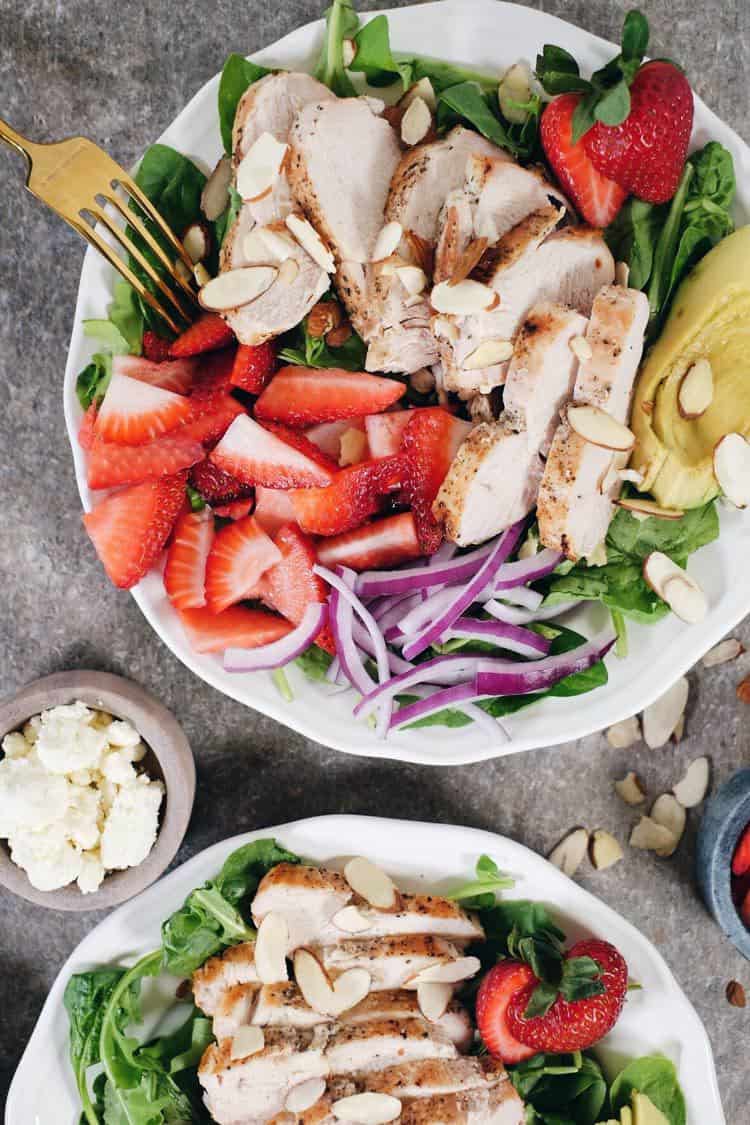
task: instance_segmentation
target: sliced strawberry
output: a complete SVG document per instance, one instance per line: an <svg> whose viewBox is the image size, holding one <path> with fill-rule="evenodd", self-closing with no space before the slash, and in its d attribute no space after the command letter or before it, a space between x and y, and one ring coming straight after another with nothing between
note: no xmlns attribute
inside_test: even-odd
<svg viewBox="0 0 750 1125"><path fill-rule="evenodd" d="M537 983L536 979L525 986L512 997L507 1009L507 1022L512 1034L535 1052L544 1051L559 1053L587 1049L599 1041L614 1025L619 1017L627 994L628 974L627 965L619 951L610 943L597 939L586 939L575 944L566 953L566 960L582 957L592 958L600 967L600 981L606 990L598 995L569 1002L560 993L545 1015L526 1019L524 1015Z"/></svg>
<svg viewBox="0 0 750 1125"><path fill-rule="evenodd" d="M193 465L204 457L204 451L200 443L178 431L139 445L133 446L104 441L97 436L90 447L87 465L87 476L89 487L93 489L101 489L143 482L174 474Z"/></svg>
<svg viewBox="0 0 750 1125"><path fill-rule="evenodd" d="M205 447L209 447L222 438L235 419L246 414L244 407L230 394L220 392L205 400L197 400L193 394L190 399L190 414L187 421L180 431L184 435L188 435L201 443Z"/></svg>
<svg viewBox="0 0 750 1125"><path fill-rule="evenodd" d="M252 495L253 489L235 477L225 472L205 456L199 463L194 465L189 475L189 484L198 491L206 502L213 506L232 502Z"/></svg>
<svg viewBox="0 0 750 1125"><path fill-rule="evenodd" d="M423 554L433 554L442 541L442 531L432 513L432 505L461 443L471 429L470 423L458 419L440 407L413 410L403 433L401 447L406 465L405 495L414 513L419 538Z"/></svg>
<svg viewBox="0 0 750 1125"><path fill-rule="evenodd" d="M380 458L395 455L399 450L404 431L414 412L410 410L399 410L369 416L364 419L371 458Z"/></svg>
<svg viewBox="0 0 750 1125"><path fill-rule="evenodd" d="M206 604L205 585L206 563L214 536L214 524L213 515L210 508L206 507L201 510L183 512L178 519L168 550L164 572L164 586L172 605L179 609L199 608Z"/></svg>
<svg viewBox="0 0 750 1125"><path fill-rule="evenodd" d="M210 456L211 460L226 472L248 484L283 489L327 485L335 475L318 462L266 430L247 415L236 418Z"/></svg>
<svg viewBox="0 0 750 1125"><path fill-rule="evenodd" d="M401 486L406 478L403 459L399 456L375 461L368 461L339 470L328 487L296 489L291 496L296 518L301 527L312 534L330 536L341 534L360 526L379 510L382 497Z"/></svg>
<svg viewBox="0 0 750 1125"><path fill-rule="evenodd" d="M279 549L251 515L224 527L216 533L206 566L206 603L213 613L219 613L233 604L250 596L261 576L282 558Z"/></svg>
<svg viewBox="0 0 750 1125"><path fill-rule="evenodd" d="M182 396L121 374L113 373L96 419L95 432L103 440L132 445L142 444L174 429L188 418L191 411L189 400Z"/></svg>
<svg viewBox="0 0 750 1125"><path fill-rule="evenodd" d="M381 519L338 536L322 540L318 546L318 558L321 563L330 568L343 565L358 571L374 568L391 567L420 557L422 552L415 525L413 513L407 512Z"/></svg>
<svg viewBox="0 0 750 1125"><path fill-rule="evenodd" d="M228 347L197 358L198 368L197 376L193 390L193 397L200 399L206 399L220 392L229 392L234 389L231 379L236 352L236 348Z"/></svg>
<svg viewBox="0 0 750 1125"><path fill-rule="evenodd" d="M120 355L112 358L112 369L114 373L120 374L178 394L185 394L191 390L195 382L198 370L198 361L189 358L154 362L140 356Z"/></svg>
<svg viewBox="0 0 750 1125"><path fill-rule="evenodd" d="M83 515L83 522L109 577L115 586L128 588L136 584L148 571L157 560L183 506L185 497L186 473L176 475L129 487L108 497L92 511Z"/></svg>
<svg viewBox="0 0 750 1125"><path fill-rule="evenodd" d="M276 545L280 551L282 558L264 577L260 594L265 602L280 613L295 625L300 623L310 603L325 602L329 590L326 583L312 571L317 560L315 547L311 539L292 524L280 529L275 538ZM329 652L334 652L333 637L325 628L315 641Z"/></svg>
<svg viewBox="0 0 750 1125"><path fill-rule="evenodd" d="M232 384L252 394L259 395L270 380L276 370L276 350L271 340L257 346L240 344L236 352L231 379Z"/></svg>
<svg viewBox="0 0 750 1125"><path fill-rule="evenodd" d="M293 627L283 618L263 610L234 606L216 615L207 608L178 610L179 618L192 648L199 653L220 652L230 647L253 648L272 643L288 634Z"/></svg>
<svg viewBox="0 0 750 1125"><path fill-rule="evenodd" d="M315 443L308 438L306 434L300 431L279 423L268 422L264 424L264 429L273 434L323 468L330 474L334 474L339 470L338 460L333 458L326 453Z"/></svg>
<svg viewBox="0 0 750 1125"><path fill-rule="evenodd" d="M318 425L305 431L305 437L331 458L338 465L341 453L341 441L343 434L350 430L358 430L365 432L365 419L357 417Z"/></svg>
<svg viewBox="0 0 750 1125"><path fill-rule="evenodd" d="M142 345L142 354L145 359L158 363L165 361L169 358L171 343L168 339L160 336L152 330L147 330L143 332Z"/></svg>
<svg viewBox="0 0 750 1125"><path fill-rule="evenodd" d="M529 986L535 986L537 981L530 967L522 962L511 960L502 960L483 977L477 996L476 1005L477 1026L483 1041L491 1055L507 1064L515 1064L531 1057L536 1053L535 1049L525 1045L513 1036L508 1023L508 1007L513 997L521 990Z"/></svg>
<svg viewBox="0 0 750 1125"><path fill-rule="evenodd" d="M402 396L405 388L401 383L384 377L334 368L328 369L313 369L295 366L288 366L281 369L262 393L255 405L255 415L260 420L273 420L301 428L319 423L360 416L385 410Z"/></svg>
<svg viewBox="0 0 750 1125"><path fill-rule="evenodd" d="M290 492L258 486L255 491L255 517L258 522L268 534L274 537L283 525L295 522L296 518Z"/></svg>
<svg viewBox="0 0 750 1125"><path fill-rule="evenodd" d="M88 452L96 439L95 432L95 425L97 413L97 407L95 403L91 403L82 418L78 433L78 441L80 446L84 451Z"/></svg>
<svg viewBox="0 0 750 1125"><path fill-rule="evenodd" d="M204 313L183 333L172 343L169 353L173 358L191 356L225 347L235 339L233 331L218 313Z"/></svg>
<svg viewBox="0 0 750 1125"><path fill-rule="evenodd" d="M239 520L251 514L254 508L254 500L251 496L250 498L235 500L228 503L213 507L213 511L215 515L223 518L234 520Z"/></svg>
<svg viewBox="0 0 750 1125"><path fill-rule="evenodd" d="M748 824L742 834L735 849L732 860L731 869L733 874L738 877L743 876L750 871L750 824Z"/></svg>
<svg viewBox="0 0 750 1125"><path fill-rule="evenodd" d="M618 213L628 195L625 189L596 170L586 150L584 138L573 144L572 139L573 115L581 95L568 92L557 97L545 107L541 122L541 139L546 156L564 190L585 220L594 227L606 227Z"/></svg>

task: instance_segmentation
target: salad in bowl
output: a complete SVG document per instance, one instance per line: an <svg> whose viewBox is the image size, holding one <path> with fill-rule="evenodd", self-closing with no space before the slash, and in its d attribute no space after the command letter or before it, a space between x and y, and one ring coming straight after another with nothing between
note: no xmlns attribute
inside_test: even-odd
<svg viewBox="0 0 750 1125"><path fill-rule="evenodd" d="M208 178L188 157L161 143L149 148L137 180L190 251L202 313L175 337L123 281L115 285L108 318L85 322L99 348L78 378L78 435L94 505L83 521L110 579L123 588L156 577L192 651L233 675L270 672L285 700L292 694L285 670L294 663L318 685L321 700L352 688L352 710L380 736L415 726L481 727L496 744L504 738L502 719L546 697L576 696L607 683L606 655L627 652L627 622L655 623L671 612L690 628L706 616L709 598L686 566L689 556L719 536L717 497L741 509L750 495L750 407L742 360L748 328L747 228L734 231L732 154L716 140L693 145L693 96L687 76L672 62L645 61L649 26L638 11L626 17L620 53L587 78L569 50L542 41L534 64L522 61L496 76L429 57L397 53L384 14L361 25L351 4L337 1L329 11L316 73L268 68L232 54L218 86L218 121L225 153ZM584 636L565 615L585 602L605 606L600 628Z"/></svg>

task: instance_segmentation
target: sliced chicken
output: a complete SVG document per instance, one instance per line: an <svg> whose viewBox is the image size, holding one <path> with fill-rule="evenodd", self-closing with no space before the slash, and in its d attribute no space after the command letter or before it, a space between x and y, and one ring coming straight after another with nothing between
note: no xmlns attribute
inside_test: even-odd
<svg viewBox="0 0 750 1125"><path fill-rule="evenodd" d="M428 1097L477 1089L488 1089L500 1083L509 1081L502 1062L486 1057L480 1059L476 1057L444 1058L431 1058L403 1063L366 1076L362 1081L363 1090L385 1093L403 1100Z"/></svg>
<svg viewBox="0 0 750 1125"><path fill-rule="evenodd" d="M429 933L456 942L478 941L484 939L484 931L476 916L465 911L449 899L439 896L412 894L403 893L401 897L400 910L393 912L380 911L364 903L358 901L357 908L368 928L360 935L368 939L403 934ZM320 944L333 944L350 936L337 927L334 921L320 932L317 939Z"/></svg>
<svg viewBox="0 0 750 1125"><path fill-rule="evenodd" d="M231 986L222 992L215 1006L213 1017L213 1032L216 1040L233 1036L239 1027L251 1024L262 987L259 983L248 983Z"/></svg>
<svg viewBox="0 0 750 1125"><path fill-rule="evenodd" d="M204 965L193 973L192 983L193 993L196 1005L208 1015L214 1015L224 992L234 986L260 982L255 966L254 957L254 942L246 942L229 948L221 955L210 958Z"/></svg>
<svg viewBox="0 0 750 1125"><path fill-rule="evenodd" d="M434 965L459 959L462 955L456 946L442 938L427 934L410 934L401 936L389 936L373 939L365 938L346 940L335 946L322 947L317 953L325 969L334 977L352 968L365 968L371 975L371 990L409 988L412 980L420 971Z"/></svg>
<svg viewBox="0 0 750 1125"><path fill-rule="evenodd" d="M489 1090L475 1090L426 1098L413 1099L404 1103L399 1121L403 1125L523 1125L525 1118L524 1104L509 1081L498 1084Z"/></svg>
<svg viewBox="0 0 750 1125"><path fill-rule="evenodd" d="M615 472L623 456L583 440L564 420L556 431L540 487L537 510L541 540L544 545L563 551L572 561L592 555L603 542L614 511L614 501L620 493L621 483ZM573 393L573 403L596 405L623 423L627 420L634 381L641 357L649 310L647 298L639 291L609 285L596 296L586 337L592 356L581 361Z"/></svg>
<svg viewBox="0 0 750 1125"><path fill-rule="evenodd" d="M358 1024L375 1020L402 1020L422 1017L416 992L398 989L373 991L354 1008L344 1013L339 1020L344 1024ZM467 1050L473 1037L473 1028L466 1008L459 1002L454 999L440 1018L430 1022L450 1039L461 1052Z"/></svg>
<svg viewBox="0 0 750 1125"><path fill-rule="evenodd" d="M257 926L268 913L279 914L286 920L289 937L287 952L291 952L301 946L315 942L334 914L351 900L353 892L344 878L336 872L307 866L282 863L273 868L261 880L252 904L252 915Z"/></svg>
<svg viewBox="0 0 750 1125"><path fill-rule="evenodd" d="M302 1028L308 1028L331 1022L330 1018L322 1015L309 1007L295 982L284 982L262 986L259 992L252 1016L252 1023L262 1026L286 1026Z"/></svg>
<svg viewBox="0 0 750 1125"><path fill-rule="evenodd" d="M287 1094L292 1087L310 1078L327 1076L330 1068L324 1056L327 1034L321 1031L308 1032L282 1028L270 1028L264 1031L265 1041L263 1049L247 1057L234 1057L233 1039L224 1039L206 1049L198 1070L207 1108L218 1125L245 1125L270 1118L283 1111Z"/></svg>
<svg viewBox="0 0 750 1125"><path fill-rule="evenodd" d="M413 1019L404 1021L372 1021L362 1024L344 1026L332 1032L325 1050L325 1057L333 1074L362 1073L381 1070L399 1063L432 1058L454 1059L457 1054L454 1044L437 1028L422 1019Z"/></svg>
<svg viewBox="0 0 750 1125"><path fill-rule="evenodd" d="M584 227L571 227L554 231L563 213L560 207L550 205L531 214L485 252L471 278L488 286L497 294L498 304L491 310L464 316L436 317L433 326L440 338L445 387L469 398L478 391L485 393L505 380L507 362L473 370L467 366L480 344L489 341L513 341L532 306L542 301L555 301L588 315L595 295L602 286L611 282L614 276L614 262L600 232Z"/></svg>

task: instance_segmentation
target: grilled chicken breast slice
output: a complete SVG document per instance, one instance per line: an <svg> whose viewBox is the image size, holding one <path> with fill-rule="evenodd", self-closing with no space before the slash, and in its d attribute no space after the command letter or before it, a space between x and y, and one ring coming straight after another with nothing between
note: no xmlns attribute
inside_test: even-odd
<svg viewBox="0 0 750 1125"><path fill-rule="evenodd" d="M357 908L368 928L360 936L369 939L393 935L429 933L456 942L466 942L484 940L484 931L476 915L467 912L450 900L441 896L401 893L400 909L392 912L378 910L357 899ZM319 944L334 944L351 936L339 929L332 922L321 930L317 939Z"/></svg>
<svg viewBox="0 0 750 1125"><path fill-rule="evenodd" d="M502 1082L508 1081L507 1072L500 1061L489 1058L464 1057L448 1059L443 1057L409 1061L365 1076L361 1080L363 1090L384 1093L402 1099L422 1098L477 1089L488 1089Z"/></svg>
<svg viewBox="0 0 750 1125"><path fill-rule="evenodd" d="M341 1023L351 1025L380 1020L403 1020L422 1017L416 991L409 991L402 989L373 991L355 1007L344 1013L340 1018ZM460 1002L454 999L440 1018L429 1023L436 1027L461 1051L467 1050L473 1037L473 1030L468 1011Z"/></svg>
<svg viewBox="0 0 750 1125"><path fill-rule="evenodd" d="M623 463L622 456L585 441L564 420L556 431L540 486L537 509L541 541L546 546L563 551L571 561L592 555L603 542L614 511L614 504L622 485L610 471ZM607 285L594 300L586 338L591 350L591 357L581 361L573 393L573 403L596 405L623 423L627 420L634 381L642 353L644 336L649 314L648 301L640 291Z"/></svg>
<svg viewBox="0 0 750 1125"><path fill-rule="evenodd" d="M325 1058L333 1074L359 1074L380 1070L399 1063L430 1058L455 1058L457 1054L454 1044L437 1028L422 1019L412 1019L403 1021L382 1020L340 1027L333 1031L325 1049Z"/></svg>
<svg viewBox="0 0 750 1125"><path fill-rule="evenodd" d="M462 956L456 946L442 938L427 934L409 934L370 939L366 937L346 940L335 946L324 946L316 951L325 969L334 977L352 968L365 968L371 974L371 990L394 989L410 986L412 979L423 969L457 959Z"/></svg>
<svg viewBox="0 0 750 1125"><path fill-rule="evenodd" d="M262 987L259 983L235 984L222 992L215 1007L213 1018L213 1034L217 1040L233 1036L239 1027L249 1025L253 1020L253 1016Z"/></svg>
<svg viewBox="0 0 750 1125"><path fill-rule="evenodd" d="M234 986L253 983L260 984L254 960L254 942L245 942L227 949L223 954L211 958L200 968L193 973L192 982L193 993L196 1005L207 1015L214 1015L224 992Z"/></svg>
<svg viewBox="0 0 750 1125"><path fill-rule="evenodd" d="M316 942L334 914L351 900L353 893L343 876L335 872L308 866L280 863L263 877L257 889L252 906L252 915L256 925L260 925L264 917L271 912L281 915L286 921L289 937L287 952L291 952L301 946Z"/></svg>
<svg viewBox="0 0 750 1125"><path fill-rule="evenodd" d="M465 1092L409 1100L403 1104L399 1122L403 1125L523 1125L525 1114L523 1103L510 1082L503 1082L488 1090L472 1090Z"/></svg>

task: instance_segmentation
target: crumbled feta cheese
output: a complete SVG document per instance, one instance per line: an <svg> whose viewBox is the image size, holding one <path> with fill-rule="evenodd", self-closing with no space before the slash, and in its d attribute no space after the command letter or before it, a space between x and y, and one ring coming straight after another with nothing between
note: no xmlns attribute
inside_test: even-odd
<svg viewBox="0 0 750 1125"><path fill-rule="evenodd" d="M64 777L48 773L34 752L22 758L4 758L0 763L0 837L8 837L20 831L41 829L63 818L68 808L70 799L69 784Z"/></svg>
<svg viewBox="0 0 750 1125"><path fill-rule="evenodd" d="M92 893L97 890L104 877L105 871L99 852L94 850L83 852L81 859L81 869L77 879L78 887L83 894Z"/></svg>
<svg viewBox="0 0 750 1125"><path fill-rule="evenodd" d="M138 732L129 722L122 720L113 720L106 729L107 741L111 746L120 747L136 747L140 742L140 736Z"/></svg>
<svg viewBox="0 0 750 1125"><path fill-rule="evenodd" d="M22 727L22 732L26 741L31 745L35 744L41 724L41 716L34 716Z"/></svg>
<svg viewBox="0 0 750 1125"><path fill-rule="evenodd" d="M130 761L130 753L128 749L108 751L101 759L100 767L102 776L116 785L127 786L134 784L138 776Z"/></svg>
<svg viewBox="0 0 750 1125"><path fill-rule="evenodd" d="M26 756L31 750L31 745L20 732L12 732L4 737L2 743L2 750L6 758L20 758Z"/></svg>
<svg viewBox="0 0 750 1125"><path fill-rule="evenodd" d="M77 878L81 870L81 853L56 829L52 830L48 829L38 832L25 830L12 835L9 840L12 860L25 870L32 885L40 891L50 891L65 886Z"/></svg>
<svg viewBox="0 0 750 1125"><path fill-rule="evenodd" d="M106 712L99 710L94 712L91 722L91 725L99 729L103 729L109 726L113 720L113 716Z"/></svg>
<svg viewBox="0 0 750 1125"><path fill-rule="evenodd" d="M79 848L84 850L92 848L98 844L100 833L98 825L100 798L98 791L90 787L76 786L71 786L71 798L69 806L63 821L67 837Z"/></svg>
<svg viewBox="0 0 750 1125"><path fill-rule="evenodd" d="M68 775L71 782L76 785L87 786L92 784L99 775L99 771L86 769L73 771Z"/></svg>
<svg viewBox="0 0 750 1125"><path fill-rule="evenodd" d="M143 742L139 742L136 746L130 748L131 755L131 759L134 763L139 762L144 758L147 751L147 748Z"/></svg>
<svg viewBox="0 0 750 1125"><path fill-rule="evenodd" d="M137 865L147 856L155 840L158 827L158 816L163 794L163 785L159 782L146 780L138 784L118 790L106 819L101 838L101 858L106 869L119 869Z"/></svg>
<svg viewBox="0 0 750 1125"><path fill-rule="evenodd" d="M98 730L89 724L93 714L84 704L78 702L70 705L56 707L42 713L36 748L42 762L52 773L65 774L81 769L97 767L107 744L106 730Z"/></svg>

